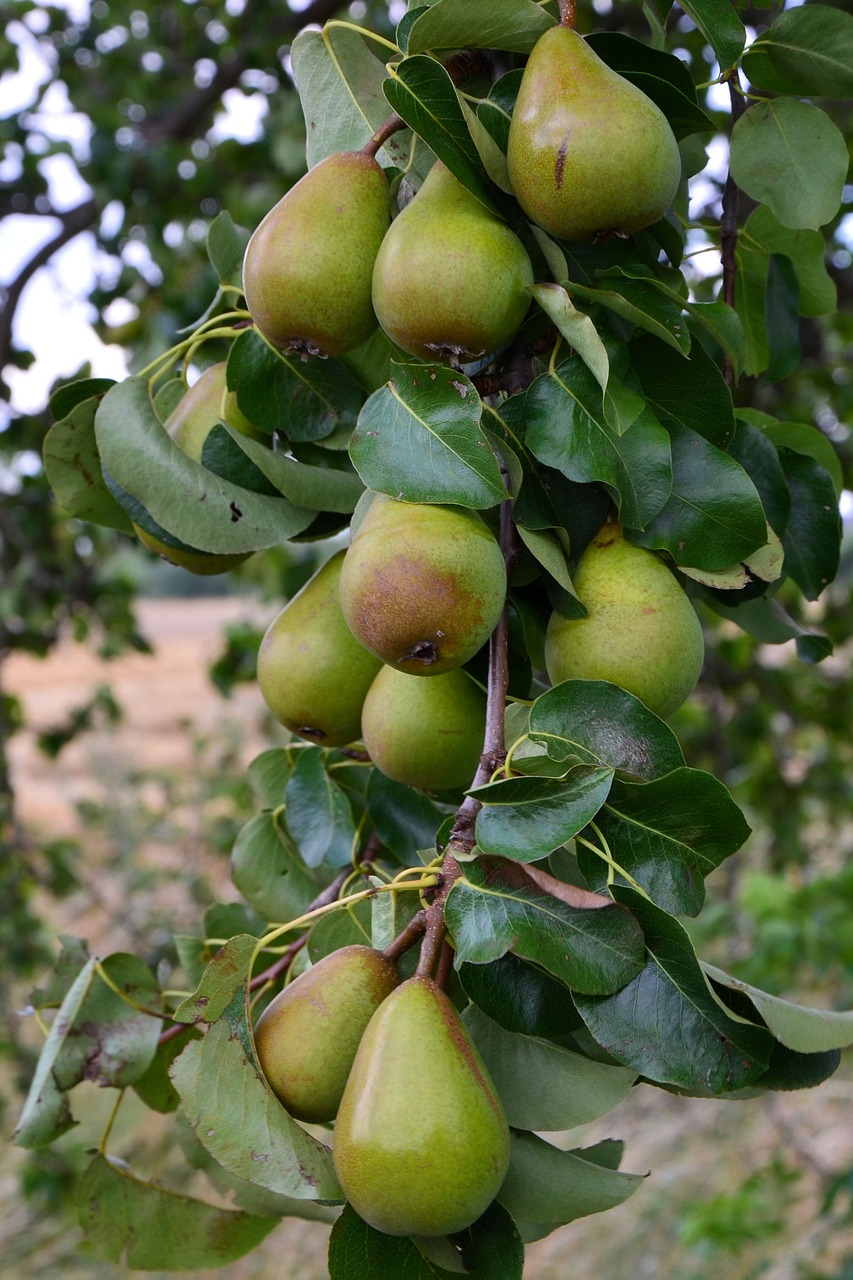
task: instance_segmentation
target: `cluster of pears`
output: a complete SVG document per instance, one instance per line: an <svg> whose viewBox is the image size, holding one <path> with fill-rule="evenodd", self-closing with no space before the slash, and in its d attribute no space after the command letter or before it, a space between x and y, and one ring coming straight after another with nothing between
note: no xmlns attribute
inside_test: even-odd
<svg viewBox="0 0 853 1280"><path fill-rule="evenodd" d="M452 1002L430 977L420 974L401 982L394 961L381 951L353 944L328 955L282 990L265 1009L253 1030L257 1057L269 1085L291 1115L306 1122L334 1123L333 1152L335 1168L344 1193L359 1215L374 1228L394 1236L441 1236L464 1230L481 1216L501 1188L509 1163L509 1129L497 1092Z"/></svg>
<svg viewBox="0 0 853 1280"><path fill-rule="evenodd" d="M457 507L404 503L376 493L354 534L349 548L334 555L272 621L260 646L257 668L259 687L270 710L290 731L322 746L342 746L361 738L374 764L392 780L440 792L467 785L477 768L485 729L485 695L462 667L488 639L502 611L507 583L504 559L497 541L477 513Z"/></svg>
<svg viewBox="0 0 853 1280"><path fill-rule="evenodd" d="M496 354L513 338L527 314L534 275L528 252L514 232L437 160L415 198L391 221L389 181L368 144L364 151L338 152L323 159L274 206L254 232L244 256L243 280L247 306L260 332L274 345L303 354L341 355L368 340L378 324L402 351L424 359L463 364ZM567 240L587 240L603 233L635 233L664 216L681 181L680 151L668 121L654 102L600 59L586 41L567 25L556 25L539 38L526 65L510 123L507 162L513 192L526 215L547 232Z"/></svg>

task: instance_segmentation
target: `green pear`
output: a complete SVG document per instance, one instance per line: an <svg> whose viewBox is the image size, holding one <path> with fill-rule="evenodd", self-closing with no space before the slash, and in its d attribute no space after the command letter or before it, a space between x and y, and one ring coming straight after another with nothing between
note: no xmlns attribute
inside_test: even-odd
<svg viewBox="0 0 853 1280"><path fill-rule="evenodd" d="M335 1118L360 1040L373 1014L400 981L395 964L379 951L364 945L349 945L326 956L277 995L262 1013L253 1031L258 1060L269 1085L291 1116L306 1122L325 1123Z"/></svg>
<svg viewBox="0 0 853 1280"><path fill-rule="evenodd" d="M205 442L212 428L223 419L223 403L227 393L225 361L207 367L182 397L165 421L164 427L178 448L194 461L201 462ZM200 576L211 576L225 572L244 562L251 553L219 554L206 552L189 546L177 540L168 542L134 524L134 532L145 547L169 562ZM234 422L235 428L258 439L263 439L245 418L244 425Z"/></svg>
<svg viewBox="0 0 853 1280"><path fill-rule="evenodd" d="M360 643L386 663L410 674L434 676L465 663L487 641L502 611L507 584L504 559L497 541L478 515L466 508L401 502L383 495L374 497L352 541L341 573L341 606L348 625Z"/></svg>
<svg viewBox="0 0 853 1280"><path fill-rule="evenodd" d="M674 712L692 692L700 675L704 654L702 627L690 601L669 569L654 552L627 543L618 524L605 525L580 558L573 581L578 596L589 612L586 618L568 619L553 613L546 635L545 650L547 672L553 684L572 679L598 679L616 683L642 700L654 713L665 718Z"/></svg>
<svg viewBox="0 0 853 1280"><path fill-rule="evenodd" d="M584 240L606 232L634 233L663 217L674 197L682 174L678 145L664 113L640 90L606 65L577 32L563 25L550 28L536 43L524 71L509 130L508 153L509 176L516 197L529 218L551 234L570 240Z"/></svg>
<svg viewBox="0 0 853 1280"><path fill-rule="evenodd" d="M261 643L257 665L257 677L261 693L273 715L292 732L323 746L341 746L360 737L361 711L364 698L382 663L356 640L346 624L340 607L339 583L346 552L336 553L305 585L271 622Z"/></svg>
<svg viewBox="0 0 853 1280"><path fill-rule="evenodd" d="M427 680L384 666L369 689L362 711L362 737L373 764L393 780L426 790L439 791L468 786L476 771L483 748L487 700L482 691L463 670L452 670Z"/></svg>
<svg viewBox="0 0 853 1280"><path fill-rule="evenodd" d="M390 222L390 192L385 172L374 158L361 152L340 152L327 157L307 173L264 217L249 241L244 258L243 279L246 304L260 333L276 346L306 354L340 355L365 343L377 326L371 302L371 279L375 257Z"/></svg>
<svg viewBox="0 0 853 1280"><path fill-rule="evenodd" d="M398 986L375 1013L362 1037L339 1110L333 1141L334 1167L346 1196L361 1217L378 1230L396 1236L440 1236L464 1230L481 1216L502 1186L509 1164L509 1132L506 1117L492 1082L451 1001L428 977L416 976Z"/></svg>
<svg viewBox="0 0 853 1280"><path fill-rule="evenodd" d="M445 360L463 364L492 353L510 341L522 323L531 300L526 286L533 284L533 270L525 248L515 234L464 188L441 162L435 162L417 195L392 223L377 256L373 274L373 304L380 324L392 341L407 352L427 360Z"/></svg>

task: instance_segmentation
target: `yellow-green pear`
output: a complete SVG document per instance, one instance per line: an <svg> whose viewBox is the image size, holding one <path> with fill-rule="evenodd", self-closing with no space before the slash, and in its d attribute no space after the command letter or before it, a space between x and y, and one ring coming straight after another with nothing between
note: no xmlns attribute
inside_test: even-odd
<svg viewBox="0 0 853 1280"><path fill-rule="evenodd" d="M660 219L670 206L681 178L681 161L676 139L663 112L639 89L610 68L574 29L561 25L550 28L536 43L525 69L510 124L508 147L509 176L516 198L531 220L553 235L570 240L585 240L606 232L633 233Z"/></svg>
<svg viewBox="0 0 853 1280"><path fill-rule="evenodd" d="M220 362L205 369L182 397L165 421L164 427L178 448L195 461L200 462L205 442L212 428L223 419L223 401L227 394L225 362ZM225 572L244 562L251 553L219 554L202 551L184 544L172 545L134 523L134 530L144 546L162 558L197 575L210 576ZM262 438L245 418L245 426L233 421L235 428L257 439Z"/></svg>
<svg viewBox="0 0 853 1280"><path fill-rule="evenodd" d="M427 360L445 360L463 364L492 353L510 341L522 323L531 301L527 286L533 284L533 271L527 252L517 236L463 187L442 163L436 161L416 196L394 220L377 255L373 276L373 304L381 326L394 343L407 352Z"/></svg>
<svg viewBox="0 0 853 1280"><path fill-rule="evenodd" d="M258 1059L268 1084L292 1117L306 1122L325 1123L335 1118L358 1045L373 1014L400 981L395 964L379 951L364 945L350 945L329 954L280 992L261 1014L253 1033Z"/></svg>
<svg viewBox="0 0 853 1280"><path fill-rule="evenodd" d="M428 681L384 666L369 689L362 711L362 738L373 763L382 773L396 781L427 790L438 791L469 786L480 761L485 731L486 701L484 693L463 670L451 670Z"/></svg>
<svg viewBox="0 0 853 1280"><path fill-rule="evenodd" d="M499 544L478 514L465 508L401 502L383 495L375 496L351 543L341 574L341 605L348 625L361 644L386 663L410 674L434 676L463 664L485 643L501 615L506 589L506 568Z"/></svg>
<svg viewBox="0 0 853 1280"><path fill-rule="evenodd" d="M390 195L387 177L375 158L362 152L340 152L327 157L307 173L267 214L250 238L244 258L243 281L246 304L260 333L276 346L306 354L340 355L365 343L377 326L371 302L371 279L375 257L390 222Z"/></svg>
<svg viewBox="0 0 853 1280"><path fill-rule="evenodd" d="M280 612L267 629L258 654L257 677L261 693L272 714L292 732L323 746L341 746L360 737L361 711L364 698L382 663L356 640L346 624L340 607L339 584L346 553L340 550L307 583Z"/></svg>
<svg viewBox="0 0 853 1280"><path fill-rule="evenodd" d="M553 613L546 635L545 650L547 672L553 684L572 679L597 679L615 683L641 699L654 713L665 718L674 712L693 691L702 669L704 646L702 627L689 599L667 566L654 552L625 542L620 525L604 525L581 557L572 579L578 596L589 612L586 618L568 619Z"/></svg>
<svg viewBox="0 0 853 1280"><path fill-rule="evenodd" d="M338 1114L333 1143L335 1169L346 1196L358 1214L375 1229L396 1236L440 1236L464 1230L482 1215L503 1184L509 1161L509 1132L506 1117L492 1082L451 1001L429 977L415 976L397 987L374 1014L359 1045Z"/></svg>

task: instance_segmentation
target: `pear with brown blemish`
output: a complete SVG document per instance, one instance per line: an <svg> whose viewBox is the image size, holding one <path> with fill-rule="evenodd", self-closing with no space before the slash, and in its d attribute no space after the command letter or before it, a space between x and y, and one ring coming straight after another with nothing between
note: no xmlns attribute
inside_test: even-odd
<svg viewBox="0 0 853 1280"><path fill-rule="evenodd" d="M509 176L516 198L530 219L552 235L569 240L588 240L601 233L634 233L660 219L670 207L680 182L681 164L677 141L663 112L638 88L610 68L575 30L563 25L550 28L536 43L525 69L510 124L508 147Z"/></svg>
<svg viewBox="0 0 853 1280"><path fill-rule="evenodd" d="M506 1117L494 1086L450 999L429 977L416 976L398 986L374 1014L360 1042L337 1117L333 1145L335 1168L345 1194L358 1214L375 1229L396 1236L441 1236L464 1230L484 1213L504 1182L509 1162L509 1132Z"/></svg>

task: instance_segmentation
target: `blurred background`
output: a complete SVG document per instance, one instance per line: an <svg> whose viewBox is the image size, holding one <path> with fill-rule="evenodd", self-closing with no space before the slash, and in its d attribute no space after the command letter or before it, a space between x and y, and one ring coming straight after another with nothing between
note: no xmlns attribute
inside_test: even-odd
<svg viewBox="0 0 853 1280"><path fill-rule="evenodd" d="M405 4L225 0L137 7L129 0L0 1L7 39L0 44L0 820L3 908L0 917L0 1105L5 1133L11 1134L41 1041L38 1027L17 1012L56 957L60 933L84 937L95 951L130 950L153 964L171 952L173 933L193 932L210 903L236 899L227 874L231 843L254 809L244 769L256 751L282 740L253 683L256 647L266 623L330 550L329 543L265 552L225 578L199 579L154 559L127 539L65 517L52 503L40 461L51 385L78 375L119 376L145 365L206 309L216 286L203 246L208 223L222 209L250 228L304 171L304 123L289 72L289 44L302 25L338 16L391 37ZM814 606L784 601L803 624L829 633L836 653L815 667L801 664L791 644L765 646L707 612L708 660L698 692L672 721L690 764L725 780L754 828L748 844L710 879L708 907L689 925L702 957L775 994L829 1008L853 1007L853 686L850 681L853 557L853 276L853 190L828 229L828 267L840 290L837 314L801 322L798 366L779 381L742 379L736 400L789 421L815 423L835 445L845 471L846 540L839 579ZM684 1100L645 1086L581 1135L584 1143L611 1136L627 1140L624 1168L652 1175L624 1208L567 1227L529 1249L530 1280L716 1279L853 1280L853 1062L849 1053L838 1074L818 1090L743 1103ZM9 1277L61 1274L110 1278L126 1273L82 1252L73 1203L73 1183L102 1125L110 1100L85 1084L87 1121L44 1152L0 1152L0 1251ZM227 1274L236 1278L280 1276L285 1255L289 1280L322 1280L328 1226L290 1220ZM717 221L727 155L722 132L709 146L710 164L692 183L690 262L697 297L715 296L720 260L706 228ZM127 1105L117 1137L140 1174L169 1180L171 1140ZM641 0L579 4L581 30L596 26L649 38ZM703 38L675 7L676 47L701 85L718 72ZM729 98L710 83L704 103L724 131ZM754 32L784 6L738 6ZM853 105L826 105L849 139ZM199 1171L199 1195L218 1195Z"/></svg>

